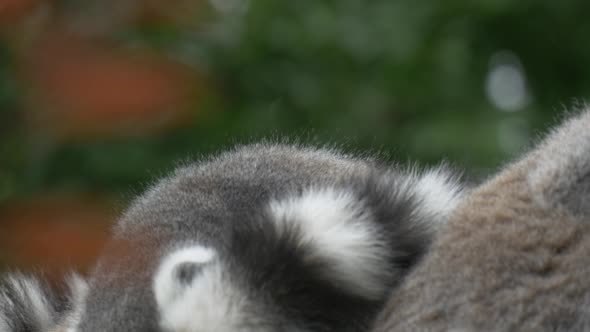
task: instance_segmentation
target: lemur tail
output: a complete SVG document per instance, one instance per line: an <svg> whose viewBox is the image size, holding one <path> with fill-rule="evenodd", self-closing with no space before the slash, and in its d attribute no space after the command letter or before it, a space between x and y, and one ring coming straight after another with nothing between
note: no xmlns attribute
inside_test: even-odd
<svg viewBox="0 0 590 332"><path fill-rule="evenodd" d="M12 273L0 278L0 332L45 332L54 328L64 314L72 310L74 294L87 287L82 279L74 275L69 278L65 292L60 292L58 287L53 287L47 282L39 278L18 273Z"/></svg>

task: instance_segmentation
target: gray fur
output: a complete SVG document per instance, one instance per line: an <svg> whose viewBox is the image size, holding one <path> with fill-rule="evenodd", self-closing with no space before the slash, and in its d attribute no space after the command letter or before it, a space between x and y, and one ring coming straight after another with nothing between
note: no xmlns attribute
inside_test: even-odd
<svg viewBox="0 0 590 332"><path fill-rule="evenodd" d="M68 312L61 315L55 331L237 331L365 331L391 290L420 258L429 246L433 235L447 219L462 196L462 188L443 170L421 173L380 164L374 160L349 156L330 150L263 143L239 147L211 158L179 169L169 177L162 180L137 199L117 223L112 240L108 243L89 279L88 294ZM289 212L289 205L277 214L268 206L274 201L295 202L314 190L343 193L344 196L327 197L328 206L320 206L321 213ZM346 219L334 219L342 237L332 244L325 233L330 227L317 229L304 218L332 218L330 199L337 201L343 197L347 199L334 205ZM357 246L366 259L353 266L342 256ZM186 252L193 253L190 260L182 261ZM357 280L362 274L371 276L370 280ZM323 251L323 245L330 245L332 251ZM427 189L431 184L436 188L431 192ZM169 270L166 264L178 264Z"/></svg>
<svg viewBox="0 0 590 332"><path fill-rule="evenodd" d="M538 156L535 157L535 164L529 176L529 181L536 200L541 204L556 206L560 205L573 212L582 215L588 215L590 211L590 204L586 203L590 195L590 111L574 117L552 132L539 148Z"/></svg>
<svg viewBox="0 0 590 332"><path fill-rule="evenodd" d="M70 319L82 305L86 294L86 284L79 276L75 275L68 276L65 286L51 285L37 276L25 275L21 273L11 273L3 276L0 282L0 332L42 331L47 332Z"/></svg>
<svg viewBox="0 0 590 332"><path fill-rule="evenodd" d="M49 289L41 284L40 280L17 273L17 274L8 275L4 277L0 286L0 328L11 331L38 330L46 330L56 324L57 310L52 299L54 294L48 293Z"/></svg>
<svg viewBox="0 0 590 332"><path fill-rule="evenodd" d="M590 111L585 111L556 128L538 147L517 162L507 167L496 176L473 191L457 208L425 257L394 292L375 324L373 332L399 331L590 331L590 179Z"/></svg>

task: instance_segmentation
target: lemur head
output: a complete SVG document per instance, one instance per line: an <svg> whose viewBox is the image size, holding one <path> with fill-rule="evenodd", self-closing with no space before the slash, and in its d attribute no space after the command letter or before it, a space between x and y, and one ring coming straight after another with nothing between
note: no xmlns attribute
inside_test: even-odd
<svg viewBox="0 0 590 332"><path fill-rule="evenodd" d="M375 326L375 332L401 331L588 331L590 327L590 111L585 111L572 117L554 130L532 151L471 192L456 209L424 258L393 293Z"/></svg>
<svg viewBox="0 0 590 332"><path fill-rule="evenodd" d="M434 232L444 223L460 200L462 190L443 169L420 172L385 166L371 160L355 158L330 151L272 144L259 144L235 149L205 161L179 169L171 176L161 181L134 202L115 227L114 234L82 291L74 289L70 308L41 321L37 310L29 310L30 318L39 322L38 326L55 326L60 331L184 331L188 332L273 331L365 331L390 291L420 258L429 245ZM4 324L13 327L15 319L6 316ZM42 307L52 308L51 301L42 300ZM39 291L24 291L45 299ZM0 303L9 298L0 294ZM15 283L10 284L4 289L14 289Z"/></svg>

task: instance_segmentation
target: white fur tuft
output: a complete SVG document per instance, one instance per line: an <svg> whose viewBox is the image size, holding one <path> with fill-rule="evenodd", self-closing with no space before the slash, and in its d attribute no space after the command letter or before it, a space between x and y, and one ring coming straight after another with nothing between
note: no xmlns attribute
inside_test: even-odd
<svg viewBox="0 0 590 332"><path fill-rule="evenodd" d="M36 325L43 330L47 330L53 326L54 322L54 312L43 291L37 279L36 279L18 274L7 277L6 281L15 292L18 297L18 301L26 305L34 316ZM2 302L6 305L16 305L10 298L3 296ZM10 310L9 308L8 312L18 312L18 310ZM9 317L4 317L5 321ZM4 321L5 326L8 323Z"/></svg>
<svg viewBox="0 0 590 332"><path fill-rule="evenodd" d="M230 332L236 330L235 326L240 320L245 307L245 299L224 277L222 267L216 259L215 252L211 249L199 246L195 246L176 251L164 259L155 277L153 287L160 314L160 326L167 331L183 331L190 332L209 331ZM186 263L206 264L201 272L188 284L184 284L178 280L174 272L176 267Z"/></svg>
<svg viewBox="0 0 590 332"><path fill-rule="evenodd" d="M331 188L308 190L301 195L270 203L270 209L280 233L294 230L299 231L301 246L311 246L313 251L306 259L311 261L318 260L327 261L327 273L330 278L340 283L354 293L369 298L379 298L386 287L385 277L388 255L385 245L371 221L372 216L363 203L356 198L352 193ZM289 227L293 223L296 228Z"/></svg>
<svg viewBox="0 0 590 332"><path fill-rule="evenodd" d="M418 176L413 187L417 198L421 200L420 211L426 212L431 218L427 219L432 220L446 222L452 212L457 206L462 196L462 188L453 177L445 172L444 169L438 168L430 170L423 174Z"/></svg>
<svg viewBox="0 0 590 332"><path fill-rule="evenodd" d="M85 309L85 302L89 288L87 282L80 276L76 274L72 274L68 280L68 284L70 291L70 302L72 307L70 312L61 324L63 330L67 332L74 332L78 331L78 325L82 317L82 314Z"/></svg>
<svg viewBox="0 0 590 332"><path fill-rule="evenodd" d="M215 256L215 252L211 249L199 246L196 246L188 248L182 249L175 252L165 259L161 265L154 281L154 288L157 303L163 307L167 307L176 301L179 296L185 291L186 285L182 285L178 279L174 276L174 269L181 264L186 263L205 264L211 262Z"/></svg>

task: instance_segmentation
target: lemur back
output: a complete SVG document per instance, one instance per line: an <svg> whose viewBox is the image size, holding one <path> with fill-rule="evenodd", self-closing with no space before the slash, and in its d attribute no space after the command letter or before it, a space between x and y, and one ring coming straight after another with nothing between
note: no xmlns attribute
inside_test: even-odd
<svg viewBox="0 0 590 332"><path fill-rule="evenodd" d="M112 237L85 286L80 280L71 283L72 294L66 301L64 313L55 308L64 304L47 296L43 288L8 280L0 294L0 329L11 331L209 331L223 332L236 331L366 331L390 291L419 259L428 247L434 232L444 223L461 198L461 189L444 170L437 169L420 173L382 165L372 160L351 157L328 150L269 144L257 144L237 148L207 160L178 169L173 175L161 181L137 199L116 225Z"/></svg>
<svg viewBox="0 0 590 332"><path fill-rule="evenodd" d="M476 189L459 205L425 257L407 277L405 282L391 294L391 298L375 324L374 332L402 331L590 331L590 110L572 118L556 129L534 150Z"/></svg>

